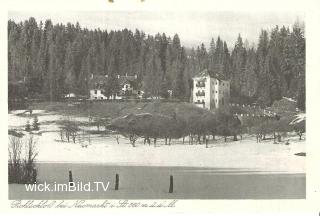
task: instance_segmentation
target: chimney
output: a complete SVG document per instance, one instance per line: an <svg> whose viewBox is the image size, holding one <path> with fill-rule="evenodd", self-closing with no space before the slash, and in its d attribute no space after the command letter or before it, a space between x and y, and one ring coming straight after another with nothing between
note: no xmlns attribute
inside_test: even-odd
<svg viewBox="0 0 320 216"><path fill-rule="evenodd" d="M120 77L120 75L117 75L118 80Z"/></svg>
<svg viewBox="0 0 320 216"><path fill-rule="evenodd" d="M91 73L91 79L93 79L93 73Z"/></svg>
<svg viewBox="0 0 320 216"><path fill-rule="evenodd" d="M137 74L136 73L134 77L135 77L136 80L137 78Z"/></svg>
<svg viewBox="0 0 320 216"><path fill-rule="evenodd" d="M127 78L127 73L125 75Z"/></svg>
<svg viewBox="0 0 320 216"><path fill-rule="evenodd" d="M105 77L108 78L108 74L106 74Z"/></svg>

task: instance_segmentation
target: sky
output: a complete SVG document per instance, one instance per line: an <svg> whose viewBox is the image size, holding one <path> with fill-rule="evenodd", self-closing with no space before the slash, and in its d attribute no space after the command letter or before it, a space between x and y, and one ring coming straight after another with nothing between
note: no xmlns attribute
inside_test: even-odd
<svg viewBox="0 0 320 216"><path fill-rule="evenodd" d="M195 47L202 43L208 46L212 38L216 39L219 36L226 41L229 47L233 46L240 32L243 39L247 39L250 45L257 44L258 39L261 29L269 30L277 25L282 26L292 26L296 20L304 21L304 14L299 12L278 11L270 12L259 12L213 11L179 11L175 12L169 11L84 11L18 11L9 11L8 18L17 22L25 20L32 16L39 22L41 20L51 19L54 24L59 23L65 24L68 22L74 23L79 22L80 26L90 29L100 28L102 30L118 30L126 28L134 31L136 29L143 30L145 33L154 35L159 32L164 33L172 38L175 33L179 35L182 45L189 47Z"/></svg>

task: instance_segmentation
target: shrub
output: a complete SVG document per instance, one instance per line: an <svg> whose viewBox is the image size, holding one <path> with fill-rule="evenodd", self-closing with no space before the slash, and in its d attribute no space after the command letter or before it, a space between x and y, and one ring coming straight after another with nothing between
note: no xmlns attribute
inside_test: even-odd
<svg viewBox="0 0 320 216"><path fill-rule="evenodd" d="M38 154L36 151L36 143L31 135L28 140L24 144L19 137L11 136L10 138L8 152L9 156L8 165L8 183L16 183L21 184L32 183L36 182L37 176L37 171L35 165L35 160ZM22 150L25 146L24 151Z"/></svg>

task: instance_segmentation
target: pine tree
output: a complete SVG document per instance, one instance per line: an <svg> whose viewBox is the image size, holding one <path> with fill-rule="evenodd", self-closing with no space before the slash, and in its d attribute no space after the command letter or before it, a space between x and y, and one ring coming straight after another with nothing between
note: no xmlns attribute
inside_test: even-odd
<svg viewBox="0 0 320 216"><path fill-rule="evenodd" d="M118 94L120 89L119 88L118 75L120 75L119 72L120 68L119 61L119 57L116 53L115 56L114 56L109 64L109 70L108 68L109 74L109 75L106 91L108 96L110 94L112 97L113 98ZM119 53L119 51L116 52Z"/></svg>
<svg viewBox="0 0 320 216"><path fill-rule="evenodd" d="M66 53L65 61L64 66L64 73L66 77L65 84L66 90L67 92L65 93L75 93L76 91L76 80L74 64L74 58L72 50L72 46L70 42L67 46Z"/></svg>
<svg viewBox="0 0 320 216"><path fill-rule="evenodd" d="M181 48L181 49L178 61L175 61L174 64L176 68L177 71L175 80L174 84L173 95L174 97L181 100L185 100L186 95L185 82L185 77L184 72L185 74L185 68L186 56L184 48Z"/></svg>
<svg viewBox="0 0 320 216"><path fill-rule="evenodd" d="M30 130L31 132L31 128L29 120L28 119L25 127L25 131L29 132Z"/></svg>
<svg viewBox="0 0 320 216"><path fill-rule="evenodd" d="M245 74L246 52L246 51L244 47L243 41L240 34L239 33L235 46L234 50L233 50L231 58L232 58L232 69L231 80L233 93L239 93L239 95L242 95L246 93L244 87L246 84L247 79L246 81L244 74Z"/></svg>
<svg viewBox="0 0 320 216"><path fill-rule="evenodd" d="M251 97L251 98L256 96L257 95L258 83L258 74L257 67L256 54L254 48L250 48L247 52L247 55L245 69L245 79L247 80L244 93L245 95L246 96Z"/></svg>
<svg viewBox="0 0 320 216"><path fill-rule="evenodd" d="M160 61L156 56L156 54L153 54L149 59L146 66L146 71L148 71L148 73L144 76L143 85L144 90L147 94L151 94L153 96L160 96L160 87L162 80L162 76L160 72L161 70Z"/></svg>
<svg viewBox="0 0 320 216"><path fill-rule="evenodd" d="M208 69L211 70L211 71L215 69L215 44L214 38L212 38L210 43L209 54L208 53L209 57L209 62Z"/></svg>
<svg viewBox="0 0 320 216"><path fill-rule="evenodd" d="M39 128L40 124L38 121L38 117L36 115L33 120L32 129L33 130L37 131L38 130L40 129L40 126Z"/></svg>
<svg viewBox="0 0 320 216"><path fill-rule="evenodd" d="M230 57L231 59L227 44L228 43L224 42L223 49L224 49L223 56L223 72L222 74L227 78L225 79L230 79L231 75L231 69L230 60L231 62Z"/></svg>
<svg viewBox="0 0 320 216"><path fill-rule="evenodd" d="M62 96L62 90L60 87L58 82L59 78L59 74L63 73L62 72L62 67L60 63L59 65L58 59L58 55L56 47L57 46L53 43L51 43L49 47L49 56L50 62L49 60L48 77L48 91L50 101L54 101L60 99Z"/></svg>
<svg viewBox="0 0 320 216"><path fill-rule="evenodd" d="M223 61L224 55L224 49L223 42L220 37L219 35L216 42L216 46L214 57L214 66L213 68L215 73L223 74L223 67L224 59Z"/></svg>
<svg viewBox="0 0 320 216"><path fill-rule="evenodd" d="M162 81L160 87L160 93L159 93L161 97L166 99L169 98L169 92L167 92L171 89L168 88L168 83L166 78L163 80Z"/></svg>
<svg viewBox="0 0 320 216"><path fill-rule="evenodd" d="M258 95L258 103L264 105L269 105L271 104L270 91L270 83L269 64L267 64L267 59L269 43L269 39L267 31L263 30L262 30L260 35L259 40L257 51L257 65L259 84L258 82L259 88L257 93Z"/></svg>
<svg viewBox="0 0 320 216"><path fill-rule="evenodd" d="M267 59L266 63L269 64L270 90L270 98L272 104L274 100L278 100L282 98L281 89L281 57L279 35L278 26L276 26L271 32L270 40L269 45Z"/></svg>

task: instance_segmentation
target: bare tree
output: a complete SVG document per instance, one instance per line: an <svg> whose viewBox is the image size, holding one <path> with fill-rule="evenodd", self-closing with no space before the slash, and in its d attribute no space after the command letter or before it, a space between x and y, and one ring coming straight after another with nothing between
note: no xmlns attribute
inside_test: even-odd
<svg viewBox="0 0 320 216"><path fill-rule="evenodd" d="M70 142L70 138L72 138L73 142L76 143L76 139L78 135L79 130L79 123L76 121L74 121L69 118L70 119L65 119L61 121L61 125L60 136L64 133L68 142ZM62 133L61 131L62 129Z"/></svg>
<svg viewBox="0 0 320 216"><path fill-rule="evenodd" d="M37 176L37 171L35 165L35 160L38 154L36 147L36 143L32 135L27 139L25 143L23 143L21 138L15 137L10 137L8 152L9 156L8 165L8 177L9 183L35 183ZM25 147L23 152L23 147Z"/></svg>
<svg viewBox="0 0 320 216"><path fill-rule="evenodd" d="M136 141L139 137L137 135L133 134L132 133L129 137L130 143L131 143L133 147L135 147L135 143Z"/></svg>
<svg viewBox="0 0 320 216"><path fill-rule="evenodd" d="M36 143L33 136L30 136L26 143L25 150L26 153L23 162L24 178L24 182L29 183L34 183L36 180L37 175L37 171L35 167L35 158L37 157L38 153L36 149Z"/></svg>
<svg viewBox="0 0 320 216"><path fill-rule="evenodd" d="M9 141L8 154L9 158L8 165L9 183L19 183L22 174L21 173L21 169L20 171L22 160L21 162L21 157L22 143L20 138L14 136L10 136Z"/></svg>
<svg viewBox="0 0 320 216"><path fill-rule="evenodd" d="M119 137L120 137L117 133L115 137L116 139L118 145L119 143Z"/></svg>

